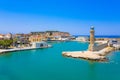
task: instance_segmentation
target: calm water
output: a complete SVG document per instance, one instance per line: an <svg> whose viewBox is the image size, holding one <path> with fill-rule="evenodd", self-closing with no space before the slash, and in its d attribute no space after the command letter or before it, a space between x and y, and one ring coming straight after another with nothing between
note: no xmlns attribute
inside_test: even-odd
<svg viewBox="0 0 120 80"><path fill-rule="evenodd" d="M62 56L62 51L71 51L82 50L86 50L88 46L88 43L72 42L52 42L54 43L49 43L53 45L53 47L51 48L44 49L30 50L26 51L12 52L5 54L0 55L0 80L120 80L120 52L115 52L109 55L108 57L110 58L110 62L105 63L91 62L85 60L69 58L65 57Z"/></svg>

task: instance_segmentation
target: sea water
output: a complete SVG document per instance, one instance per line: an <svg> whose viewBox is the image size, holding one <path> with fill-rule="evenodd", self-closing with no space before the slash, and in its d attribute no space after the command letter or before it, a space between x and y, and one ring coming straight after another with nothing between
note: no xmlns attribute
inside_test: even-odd
<svg viewBox="0 0 120 80"><path fill-rule="evenodd" d="M101 62L93 62L81 59L78 59L66 57L62 56L62 51L82 51L87 50L88 46L88 43L77 42L75 41L72 41L68 42L48 42L54 47L49 48L32 50L21 51L15 52L11 52L0 55L0 80L120 80L120 52L118 51L113 52L108 55L109 61L100 63Z"/></svg>

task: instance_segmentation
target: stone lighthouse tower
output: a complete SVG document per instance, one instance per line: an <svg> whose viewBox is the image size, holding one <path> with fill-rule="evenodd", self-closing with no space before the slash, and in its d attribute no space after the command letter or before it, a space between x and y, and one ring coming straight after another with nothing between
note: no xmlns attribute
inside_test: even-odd
<svg viewBox="0 0 120 80"><path fill-rule="evenodd" d="M94 45L95 39L94 35L95 31L94 32L94 27L92 26L90 30L90 40L89 49L87 50L92 51L94 51Z"/></svg>

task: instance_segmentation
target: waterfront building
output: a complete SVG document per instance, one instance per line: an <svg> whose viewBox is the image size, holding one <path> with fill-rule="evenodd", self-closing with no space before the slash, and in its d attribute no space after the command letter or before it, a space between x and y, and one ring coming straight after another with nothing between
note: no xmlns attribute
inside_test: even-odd
<svg viewBox="0 0 120 80"><path fill-rule="evenodd" d="M94 27L91 27L90 32L90 40L89 49L87 50L92 51L94 51L95 43L94 45L95 41L95 39L94 32L95 34Z"/></svg>
<svg viewBox="0 0 120 80"><path fill-rule="evenodd" d="M0 34L0 39L4 39L4 35L2 34Z"/></svg>
<svg viewBox="0 0 120 80"><path fill-rule="evenodd" d="M40 34L42 35L38 34L40 35L31 35L29 38L30 43L31 42L35 42L46 41L47 39L47 38L46 34Z"/></svg>
<svg viewBox="0 0 120 80"><path fill-rule="evenodd" d="M14 38L20 38L24 37L24 34L20 33L22 34L16 34L15 33Z"/></svg>
<svg viewBox="0 0 120 80"><path fill-rule="evenodd" d="M9 34L0 34L0 39L12 39L12 37L13 37L11 33L7 33Z"/></svg>
<svg viewBox="0 0 120 80"><path fill-rule="evenodd" d="M21 46L29 46L29 38L30 34L15 34L14 36L13 34L14 46L18 47Z"/></svg>
<svg viewBox="0 0 120 80"><path fill-rule="evenodd" d="M43 36L39 35L33 35L29 37L29 41L32 42L38 42L42 41Z"/></svg>
<svg viewBox="0 0 120 80"><path fill-rule="evenodd" d="M108 41L108 45L109 47L113 47L118 50L119 48L120 50L120 41L119 41L115 39L112 39Z"/></svg>
<svg viewBox="0 0 120 80"><path fill-rule="evenodd" d="M89 40L89 38L87 37L77 37L76 40L79 41L84 42L88 42Z"/></svg>
<svg viewBox="0 0 120 80"><path fill-rule="evenodd" d="M46 48L50 46L46 43L47 42L42 41L40 42L32 42L31 44L31 48Z"/></svg>
<svg viewBox="0 0 120 80"><path fill-rule="evenodd" d="M9 33L5 35L4 38L5 39L12 39L13 37L11 33Z"/></svg>
<svg viewBox="0 0 120 80"><path fill-rule="evenodd" d="M114 45L119 44L119 41L116 40L112 40L112 39L108 41L108 46L112 46L111 47Z"/></svg>
<svg viewBox="0 0 120 80"><path fill-rule="evenodd" d="M71 40L76 40L76 37L74 36L69 36L68 39Z"/></svg>

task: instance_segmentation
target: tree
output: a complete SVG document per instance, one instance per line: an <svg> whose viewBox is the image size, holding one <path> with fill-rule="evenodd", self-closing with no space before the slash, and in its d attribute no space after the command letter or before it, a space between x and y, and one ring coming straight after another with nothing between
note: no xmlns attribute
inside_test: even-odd
<svg viewBox="0 0 120 80"><path fill-rule="evenodd" d="M9 40L5 39L7 40L0 40L0 47L6 49L11 46L9 45L12 45L13 41L14 40Z"/></svg>

